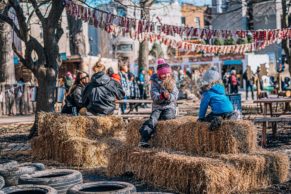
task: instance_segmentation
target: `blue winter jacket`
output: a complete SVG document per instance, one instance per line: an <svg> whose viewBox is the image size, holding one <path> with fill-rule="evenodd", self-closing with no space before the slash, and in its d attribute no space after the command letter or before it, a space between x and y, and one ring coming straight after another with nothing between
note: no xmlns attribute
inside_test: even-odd
<svg viewBox="0 0 291 194"><path fill-rule="evenodd" d="M215 84L213 87L203 93L200 105L199 115L199 119L201 119L205 118L208 106L210 106L212 111L212 113L217 114L228 113L233 112L233 106L229 99L225 94L225 90L223 85L219 84Z"/></svg>

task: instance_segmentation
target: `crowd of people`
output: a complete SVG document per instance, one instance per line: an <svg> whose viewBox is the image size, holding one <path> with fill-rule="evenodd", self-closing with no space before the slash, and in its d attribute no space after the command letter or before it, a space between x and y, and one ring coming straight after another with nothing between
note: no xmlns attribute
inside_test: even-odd
<svg viewBox="0 0 291 194"><path fill-rule="evenodd" d="M19 78L19 79L16 84L10 85L7 84L6 86L2 85L0 87L0 106L2 114L3 114L5 108L4 103L5 101L7 116L15 115L18 111L19 115L23 115L25 112L24 108L25 100L25 93L24 95L25 87L25 83L23 78ZM14 107L15 105L15 109Z"/></svg>
<svg viewBox="0 0 291 194"><path fill-rule="evenodd" d="M146 98L146 94L147 76L145 70L141 69L138 76L128 71L128 65L121 65L118 73L115 73L111 67L106 71L103 63L99 60L93 68L94 73L89 81L89 75L85 72L79 71L76 76L74 83L72 82L73 78L70 72L67 74L63 84L66 85L66 81L69 80L67 85L72 85L67 88L65 104L62 110L62 113L77 115L77 114L86 115L112 115L115 109L115 101L123 99L142 99ZM180 83L181 79L185 80L185 75L176 74L164 59L157 60L157 71L152 74L150 78L151 87L150 88L150 96L152 100L152 111L149 119L145 121L139 130L141 138L139 146L145 148L149 147L148 141L155 132L157 124L159 120L167 120L176 118L176 107L179 96L179 91L178 87L182 87L184 83ZM238 118L232 104L226 94L219 72L215 68L211 68L204 72L200 80L201 84L199 89L201 97L201 101L199 113L199 121L211 123L210 130L215 130L221 123L221 119L234 119ZM206 115L207 107L210 106L212 111L210 114ZM125 112L126 104L122 104L121 108L123 113ZM130 106L130 109L136 108L136 106Z"/></svg>

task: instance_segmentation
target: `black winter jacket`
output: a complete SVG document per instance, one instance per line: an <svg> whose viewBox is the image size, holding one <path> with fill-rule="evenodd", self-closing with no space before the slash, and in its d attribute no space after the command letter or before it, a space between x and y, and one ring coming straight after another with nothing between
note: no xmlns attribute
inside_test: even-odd
<svg viewBox="0 0 291 194"><path fill-rule="evenodd" d="M112 114L115 109L115 99L117 98L118 100L123 99L125 94L120 84L113 80L108 76L102 72L100 72L93 75L91 81L87 86L84 91L82 100L83 104L83 106L87 108L88 111L95 115L108 115Z"/></svg>
<svg viewBox="0 0 291 194"><path fill-rule="evenodd" d="M66 97L65 104L62 110L62 113L70 114L74 113L72 111L73 106L74 108L75 106L78 114L79 111L82 107L82 94L85 88L85 86L81 84L78 84L75 89Z"/></svg>

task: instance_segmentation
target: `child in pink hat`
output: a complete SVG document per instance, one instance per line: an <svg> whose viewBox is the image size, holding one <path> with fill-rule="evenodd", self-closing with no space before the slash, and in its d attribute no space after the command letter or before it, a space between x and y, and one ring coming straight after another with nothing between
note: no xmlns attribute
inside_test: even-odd
<svg viewBox="0 0 291 194"><path fill-rule="evenodd" d="M146 148L150 146L148 143L149 140L155 131L156 130L156 126L159 120L166 120L175 119L176 115L176 103L178 96L178 90L176 86L175 82L171 82L173 78L172 77L172 71L170 66L162 59L158 61L157 74L153 74L151 77L152 84L151 85L151 97L153 101L152 112L149 120L145 121L143 125L139 130L140 131L141 139L139 146Z"/></svg>
<svg viewBox="0 0 291 194"><path fill-rule="evenodd" d="M166 63L165 59L161 58L160 57L157 61L158 66L159 65L164 64Z"/></svg>

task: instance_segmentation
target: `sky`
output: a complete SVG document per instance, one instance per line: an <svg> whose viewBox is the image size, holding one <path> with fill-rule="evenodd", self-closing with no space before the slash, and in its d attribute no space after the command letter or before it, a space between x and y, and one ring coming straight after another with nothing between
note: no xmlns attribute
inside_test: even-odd
<svg viewBox="0 0 291 194"><path fill-rule="evenodd" d="M206 5L210 5L211 4L211 0L180 0L180 2L189 3L194 4L199 6Z"/></svg>

